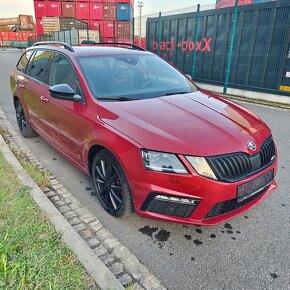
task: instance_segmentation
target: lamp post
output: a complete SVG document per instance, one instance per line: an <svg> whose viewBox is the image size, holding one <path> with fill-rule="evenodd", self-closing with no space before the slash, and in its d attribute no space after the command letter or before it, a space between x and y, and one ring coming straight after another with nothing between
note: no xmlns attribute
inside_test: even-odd
<svg viewBox="0 0 290 290"><path fill-rule="evenodd" d="M143 2L142 1L138 1L139 13L139 44L141 47L141 42L142 26L142 9L144 6Z"/></svg>

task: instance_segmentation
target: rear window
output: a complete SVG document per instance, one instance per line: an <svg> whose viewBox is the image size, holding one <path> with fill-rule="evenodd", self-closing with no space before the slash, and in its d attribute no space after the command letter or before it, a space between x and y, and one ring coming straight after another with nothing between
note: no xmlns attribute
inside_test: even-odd
<svg viewBox="0 0 290 290"><path fill-rule="evenodd" d="M20 59L17 65L17 69L21 72L25 73L26 67L32 54L35 51L31 50L26 52L25 52Z"/></svg>

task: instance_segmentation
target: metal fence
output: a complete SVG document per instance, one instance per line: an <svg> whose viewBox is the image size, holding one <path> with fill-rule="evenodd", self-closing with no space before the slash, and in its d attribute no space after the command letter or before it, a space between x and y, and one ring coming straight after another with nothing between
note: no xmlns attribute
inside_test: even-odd
<svg viewBox="0 0 290 290"><path fill-rule="evenodd" d="M279 0L278 1L221 9L217 9L166 16L160 15L160 17L148 18L147 23L147 48L175 65L184 72L193 76L195 81L224 86L226 91L227 86L235 88L286 95L290 96L290 0Z"/></svg>

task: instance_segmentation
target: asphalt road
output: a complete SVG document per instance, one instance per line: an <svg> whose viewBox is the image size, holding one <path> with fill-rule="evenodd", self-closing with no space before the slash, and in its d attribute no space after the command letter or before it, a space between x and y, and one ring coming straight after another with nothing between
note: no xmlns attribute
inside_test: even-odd
<svg viewBox="0 0 290 290"><path fill-rule="evenodd" d="M111 232L126 246L157 276L164 285L170 289L290 289L290 200L289 196L290 180L290 111L279 110L255 105L244 104L259 115L272 129L279 153L279 173L276 179L280 188L264 202L242 215L218 226L212 227L204 227L186 226L143 219L135 215L125 220L114 219L105 212L100 205L93 191L90 179L67 161L39 137L25 140L34 153L57 178L67 187L69 191L94 213L107 229ZM0 103L10 122L17 128L9 86L9 74L19 58L19 52L0 52Z"/></svg>

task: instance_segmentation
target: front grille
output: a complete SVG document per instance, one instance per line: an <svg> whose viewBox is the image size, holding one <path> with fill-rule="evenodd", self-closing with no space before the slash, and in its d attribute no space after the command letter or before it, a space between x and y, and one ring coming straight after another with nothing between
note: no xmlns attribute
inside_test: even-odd
<svg viewBox="0 0 290 290"><path fill-rule="evenodd" d="M156 193L150 193L149 195L143 204L140 210L152 212L154 213L167 215L180 217L189 218L199 203L199 201L195 201L195 203L193 204L182 203L165 200L159 199L156 197L160 194Z"/></svg>
<svg viewBox="0 0 290 290"><path fill-rule="evenodd" d="M237 202L237 199L228 200L226 201L215 204L212 208L207 214L205 218L210 218L218 216L235 210L243 206L248 204L259 197L263 195L268 189L269 188L261 190L259 193L258 193L251 197L242 201L243 202Z"/></svg>
<svg viewBox="0 0 290 290"><path fill-rule="evenodd" d="M274 161L275 153L275 148L274 141L271 135L262 145L259 153L254 155L250 155L246 153L236 153L230 154L211 157L206 158L208 162L218 179L218 180L228 182L235 182L246 178L262 170L270 165Z"/></svg>

